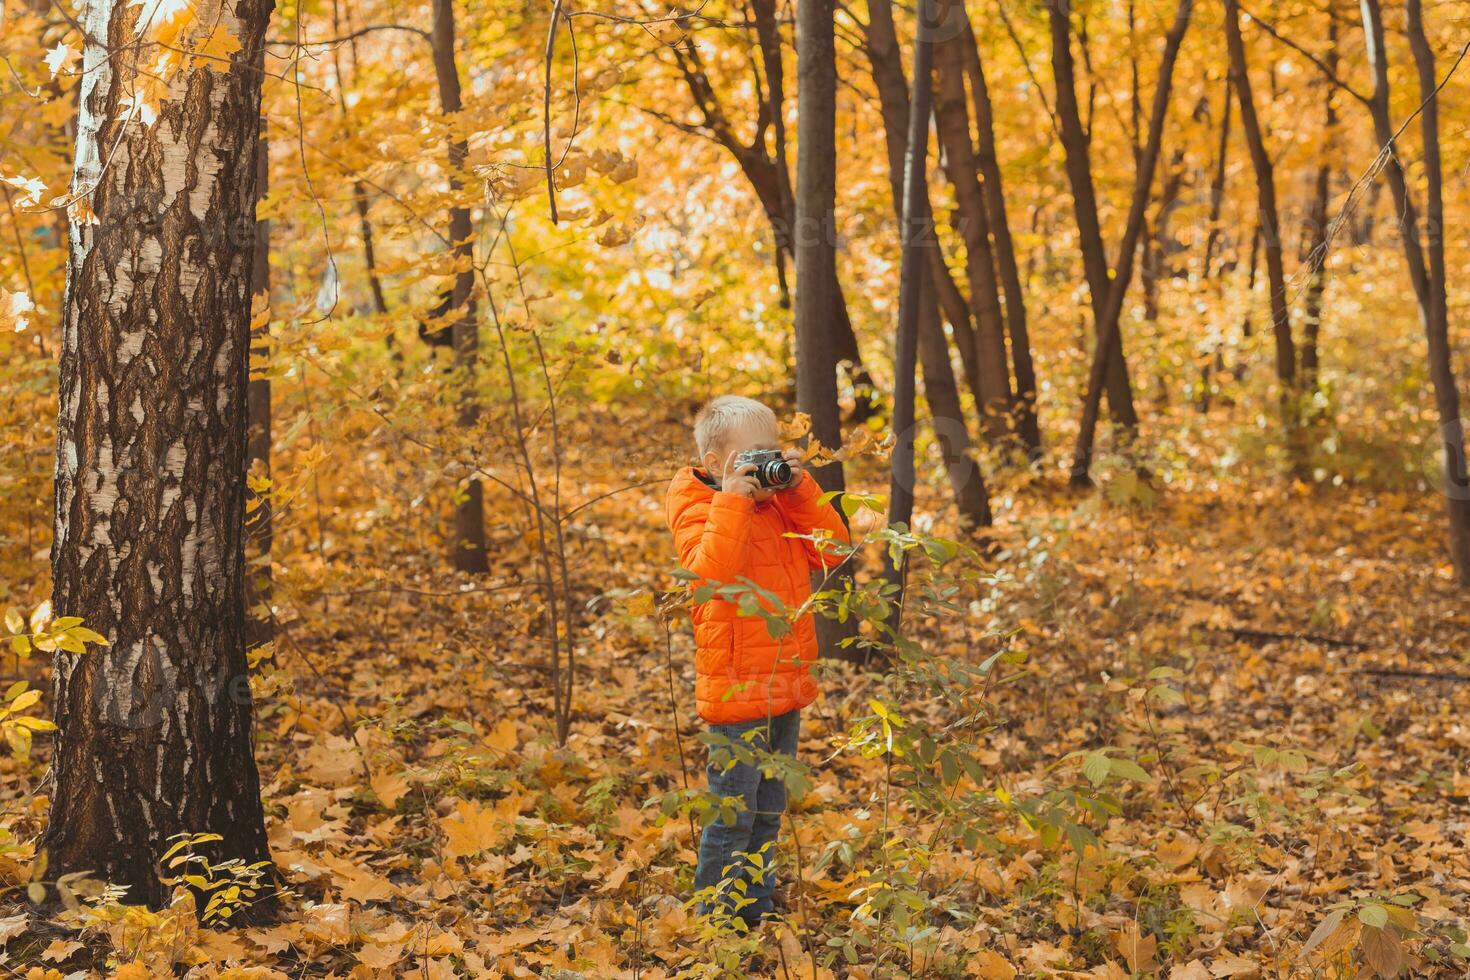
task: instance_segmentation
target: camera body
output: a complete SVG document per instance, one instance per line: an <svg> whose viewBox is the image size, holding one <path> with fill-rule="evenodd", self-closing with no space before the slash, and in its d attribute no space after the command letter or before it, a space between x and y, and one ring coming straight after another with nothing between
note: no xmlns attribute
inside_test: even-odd
<svg viewBox="0 0 1470 980"><path fill-rule="evenodd" d="M786 489L795 483L797 474L780 450L752 450L738 454L734 462L737 467L749 463L755 466L754 476L761 487L768 489Z"/></svg>

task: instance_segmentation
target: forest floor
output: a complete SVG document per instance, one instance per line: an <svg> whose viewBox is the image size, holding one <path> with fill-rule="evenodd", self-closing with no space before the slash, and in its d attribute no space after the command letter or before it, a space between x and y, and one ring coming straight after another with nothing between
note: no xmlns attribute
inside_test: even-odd
<svg viewBox="0 0 1470 980"><path fill-rule="evenodd" d="M556 747L533 591L464 592L442 578L357 583L303 599L276 641L277 672L261 685L258 749L273 853L293 892L281 923L223 933L194 927L188 899L159 914L116 908L91 912L81 932L8 947L8 962L41 977L92 967L134 977L193 966L193 975L302 976L1076 976L1263 977L1356 975L1359 963L1421 975L1464 976L1464 962L1451 949L1470 903L1470 612L1440 559L1436 500L1346 488L1231 485L1082 494L1036 479L996 494L1002 550L962 597L965 612L922 624L927 647L976 662L1004 647L1023 660L989 695L996 726L984 736L982 790L1013 800L1086 786L1068 753L1103 748L1139 761L1151 778L1108 782L1121 811L1096 829L1103 848L1044 838L1013 809L996 805L978 848L939 847L915 873L926 929L895 937L853 917L858 892L883 860L885 836L940 838L936 821L885 784L886 765L847 746L846 735L886 693L884 678L838 664L823 673L824 698L805 713L801 750L815 787L796 804L782 844L784 924L753 938L716 937L684 908L694 857L689 819L659 815L664 793L704 784L687 621L667 633L636 590L670 587L673 561L661 514L661 488L623 496L575 525L578 570L617 590L583 613L570 740ZM40 800L9 828L22 841L33 836L45 811ZM1144 692L1162 679L1183 695L1163 703ZM394 555L360 555L357 567L393 567ZM5 859L16 877L28 872L24 850ZM938 706L898 704L917 716Z"/></svg>

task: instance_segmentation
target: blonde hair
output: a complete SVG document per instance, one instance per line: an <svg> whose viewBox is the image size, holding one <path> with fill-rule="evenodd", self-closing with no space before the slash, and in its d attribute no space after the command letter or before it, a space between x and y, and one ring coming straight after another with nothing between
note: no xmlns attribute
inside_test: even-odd
<svg viewBox="0 0 1470 980"><path fill-rule="evenodd" d="M696 416L694 432L698 452L701 457L721 444L723 437L729 432L743 425L751 423L767 423L773 428L777 428L777 420L773 411L759 401L741 396L725 395L714 398L705 405Z"/></svg>

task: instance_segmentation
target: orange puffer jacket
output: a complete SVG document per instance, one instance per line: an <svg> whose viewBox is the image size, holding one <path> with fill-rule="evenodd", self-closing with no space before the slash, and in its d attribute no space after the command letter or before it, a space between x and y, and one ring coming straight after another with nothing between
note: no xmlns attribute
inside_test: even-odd
<svg viewBox="0 0 1470 980"><path fill-rule="evenodd" d="M811 572L840 563L842 556L821 554L812 542L786 536L824 529L841 542L849 541L848 531L833 506L821 500L822 490L810 473L803 473L799 484L758 505L751 498L716 490L703 472L687 466L678 472L669 487L666 508L682 567L713 584L735 583L742 576L778 596L788 611L794 611L811 595ZM777 715L808 705L817 697L817 686L807 667L818 655L812 614L803 615L784 638L774 640L761 616L740 616L735 603L713 599L695 606L693 613L696 644L696 702L701 717L713 724L726 724Z"/></svg>

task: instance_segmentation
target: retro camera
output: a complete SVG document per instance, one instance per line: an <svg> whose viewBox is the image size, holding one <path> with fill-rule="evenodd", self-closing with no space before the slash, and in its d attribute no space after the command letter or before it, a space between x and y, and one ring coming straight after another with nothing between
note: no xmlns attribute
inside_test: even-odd
<svg viewBox="0 0 1470 980"><path fill-rule="evenodd" d="M747 463L755 465L754 475L762 488L771 489L785 489L794 483L796 474L789 462L786 461L781 450L752 450L740 454L736 457L735 464L737 468Z"/></svg>

